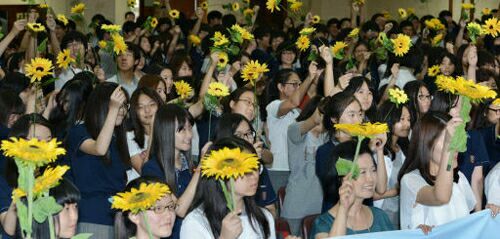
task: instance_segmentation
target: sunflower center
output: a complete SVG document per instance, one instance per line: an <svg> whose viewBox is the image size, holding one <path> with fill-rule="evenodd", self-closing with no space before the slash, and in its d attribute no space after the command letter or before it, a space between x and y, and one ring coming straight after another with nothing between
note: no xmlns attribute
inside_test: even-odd
<svg viewBox="0 0 500 239"><path fill-rule="evenodd" d="M36 69L35 67L36 71L43 72L44 70L44 68L42 67L36 67Z"/></svg>
<svg viewBox="0 0 500 239"><path fill-rule="evenodd" d="M151 195L147 194L149 193L139 192L137 193L131 198L130 203L135 203L140 202L146 199Z"/></svg>
<svg viewBox="0 0 500 239"><path fill-rule="evenodd" d="M227 167L225 166L229 167L234 166L235 160L231 158L226 158L228 159L225 159L221 162L222 166L223 167Z"/></svg>

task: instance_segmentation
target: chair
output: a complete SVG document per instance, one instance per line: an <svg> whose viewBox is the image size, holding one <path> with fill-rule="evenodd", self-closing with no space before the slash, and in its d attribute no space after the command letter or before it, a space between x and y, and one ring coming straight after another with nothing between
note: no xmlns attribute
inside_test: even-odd
<svg viewBox="0 0 500 239"><path fill-rule="evenodd" d="M309 239L309 235L312 227L312 225L314 221L320 214L313 214L315 215L310 215L303 218L302 223L302 238L305 239Z"/></svg>
<svg viewBox="0 0 500 239"><path fill-rule="evenodd" d="M285 219L281 218L276 218L275 221L275 228L277 236L277 238L281 238L278 235L281 235L282 237L282 238L286 238L287 236L291 234L290 229L290 227L288 223Z"/></svg>
<svg viewBox="0 0 500 239"><path fill-rule="evenodd" d="M280 213L283 208L284 200L286 193L286 187L280 187L278 191L278 200Z"/></svg>

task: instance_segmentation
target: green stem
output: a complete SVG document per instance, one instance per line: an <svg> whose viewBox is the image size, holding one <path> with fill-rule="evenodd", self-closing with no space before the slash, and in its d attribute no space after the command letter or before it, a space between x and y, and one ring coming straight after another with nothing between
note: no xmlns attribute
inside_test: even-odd
<svg viewBox="0 0 500 239"><path fill-rule="evenodd" d="M222 188L226 202L227 207L231 210L229 211L233 211L233 207L231 197L230 199L230 195L225 184L225 181L221 180L218 180Z"/></svg>
<svg viewBox="0 0 500 239"><path fill-rule="evenodd" d="M212 140L211 139L210 136L211 138L211 124L212 114L212 110L210 110L209 113L209 120L208 135L208 141Z"/></svg>
<svg viewBox="0 0 500 239"><path fill-rule="evenodd" d="M33 195L34 175L34 166L29 164L28 169L28 174L30 175L27 175L28 187L27 201L28 207L28 222L26 230L26 239L30 239L32 238L32 234L33 214Z"/></svg>
<svg viewBox="0 0 500 239"><path fill-rule="evenodd" d="M56 237L55 238L55 233L54 224L53 217L54 216L50 215L49 214L48 219L50 234L50 239L55 239Z"/></svg>
<svg viewBox="0 0 500 239"><path fill-rule="evenodd" d="M352 179L352 175L357 164L358 160L359 153L361 144L362 142L365 138L364 136L358 136L358 140L357 144L354 158L352 166L351 165L349 180Z"/></svg>
<svg viewBox="0 0 500 239"><path fill-rule="evenodd" d="M236 210L235 194L234 192L235 190L234 182L234 178L230 178L231 195L231 200L233 205L233 209L232 211Z"/></svg>
<svg viewBox="0 0 500 239"><path fill-rule="evenodd" d="M149 239L153 239L153 234L152 236L151 228L149 223L145 212L144 211L140 213L144 216L143 217L147 230Z"/></svg>

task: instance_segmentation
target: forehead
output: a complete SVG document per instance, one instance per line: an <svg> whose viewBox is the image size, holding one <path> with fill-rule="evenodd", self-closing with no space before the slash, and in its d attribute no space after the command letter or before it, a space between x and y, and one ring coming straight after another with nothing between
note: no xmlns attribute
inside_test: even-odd
<svg viewBox="0 0 500 239"><path fill-rule="evenodd" d="M358 164L361 170L362 169L371 168L375 166L371 155L367 153L365 153L360 155L358 160Z"/></svg>

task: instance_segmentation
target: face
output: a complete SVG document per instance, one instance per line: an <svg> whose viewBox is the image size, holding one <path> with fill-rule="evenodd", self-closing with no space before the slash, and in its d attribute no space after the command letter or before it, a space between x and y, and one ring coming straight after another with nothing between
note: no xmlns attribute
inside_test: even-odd
<svg viewBox="0 0 500 239"><path fill-rule="evenodd" d="M50 129L47 127L40 124L32 124L29 129L28 138L29 139L36 138L40 141L49 141L52 139L52 135Z"/></svg>
<svg viewBox="0 0 500 239"><path fill-rule="evenodd" d="M282 37L275 37L274 39L273 37L272 44L272 48L275 52L276 50L280 44L284 41L284 38Z"/></svg>
<svg viewBox="0 0 500 239"><path fill-rule="evenodd" d="M120 107L115 123L115 126L121 125L127 114L130 106L128 102L126 102L126 103L121 106L123 107ZM125 91L124 93L126 93Z"/></svg>
<svg viewBox="0 0 500 239"><path fill-rule="evenodd" d="M458 99L451 109L450 108L449 114L450 116L455 117L460 117L461 105L462 97L459 97Z"/></svg>
<svg viewBox="0 0 500 239"><path fill-rule="evenodd" d="M283 64L289 65L293 64L294 61L296 56L294 52L292 51L283 51L281 54L281 60Z"/></svg>
<svg viewBox="0 0 500 239"><path fill-rule="evenodd" d="M445 134L445 130L443 130L437 138L433 144L432 153L432 158L431 163L438 164L436 165L440 165L441 155L442 157L442 151L444 147ZM453 157L452 164L452 168L456 168L458 164L457 163L457 158L455 157Z"/></svg>
<svg viewBox="0 0 500 239"><path fill-rule="evenodd" d="M364 198L369 198L373 197L374 192L377 179L376 167L374 163L370 154L364 153L359 156L358 163L360 170L360 176L355 180L353 180L354 193L356 197L366 199Z"/></svg>
<svg viewBox="0 0 500 239"><path fill-rule="evenodd" d="M362 122L364 117L364 114L358 101L353 101L346 107L340 118L337 123L335 120L333 123L348 124L357 124Z"/></svg>
<svg viewBox="0 0 500 239"><path fill-rule="evenodd" d="M252 91L247 91L240 95L239 100L235 101L231 101L230 104L231 112L233 113L237 113L243 115L247 120L251 121L254 119L255 115L255 107L254 109L255 103L255 97Z"/></svg>
<svg viewBox="0 0 500 239"><path fill-rule="evenodd" d="M270 36L269 34L264 36L259 40L257 41L259 42L261 47L265 49L267 49L270 45Z"/></svg>
<svg viewBox="0 0 500 239"><path fill-rule="evenodd" d="M58 237L61 238L69 238L73 237L76 233L76 227L78 219L78 207L77 203L68 203L70 204L65 204L63 209L62 210L58 215L59 221L59 228Z"/></svg>
<svg viewBox="0 0 500 239"><path fill-rule="evenodd" d="M165 83L166 91L167 95L168 94L171 92L173 84L173 75L171 70L169 69L163 69L160 74L161 77Z"/></svg>
<svg viewBox="0 0 500 239"><path fill-rule="evenodd" d="M178 77L192 76L192 70L190 66L185 62L183 62L178 72Z"/></svg>
<svg viewBox="0 0 500 239"><path fill-rule="evenodd" d="M149 41L146 37L142 37L140 43L140 47L147 53L149 53L151 50L151 45Z"/></svg>
<svg viewBox="0 0 500 239"><path fill-rule="evenodd" d="M56 25L54 32L55 32L56 36L58 39L62 39L64 36L65 32L64 28L60 27L62 26Z"/></svg>
<svg viewBox="0 0 500 239"><path fill-rule="evenodd" d="M441 71L443 75L448 76L450 76L455 70L455 66L452 62L448 57L444 57L441 63L440 68Z"/></svg>
<svg viewBox="0 0 500 239"><path fill-rule="evenodd" d="M154 238L165 238L170 236L172 232L173 227L176 217L175 211L176 205L175 199L169 194L159 200L153 208L144 212L146 214L149 225ZM144 220L143 215L139 214L129 215L130 220L137 225L138 230L137 231L142 234L147 235L147 226Z"/></svg>
<svg viewBox="0 0 500 239"><path fill-rule="evenodd" d="M403 138L408 137L410 131L411 125L410 121L411 119L410 113L408 109L405 107L402 108L402 113L400 119L393 127L393 134L396 136L401 137Z"/></svg>
<svg viewBox="0 0 500 239"><path fill-rule="evenodd" d="M156 91L164 103L165 102L166 102L167 97L166 94L166 88L165 83L163 80L159 82L155 90L156 90Z"/></svg>
<svg viewBox="0 0 500 239"><path fill-rule="evenodd" d="M141 54L141 56L139 60L139 62L135 70L137 71L141 71L144 68L145 64L145 59L144 55Z"/></svg>
<svg viewBox="0 0 500 239"><path fill-rule="evenodd" d="M423 114L427 112L429 110L431 102L431 96L427 88L425 87L421 87L419 90L417 98L418 104L418 109L421 114Z"/></svg>
<svg viewBox="0 0 500 239"><path fill-rule="evenodd" d="M235 136L237 137L245 140L251 144L254 144L255 140L255 133L250 127L246 121L241 121L234 133Z"/></svg>
<svg viewBox="0 0 500 239"><path fill-rule="evenodd" d="M384 29L383 28L386 23L386 21L385 17L381 16L380 16L376 18L375 21L377 25L378 25L380 29Z"/></svg>
<svg viewBox="0 0 500 239"><path fill-rule="evenodd" d="M409 36L413 36L413 28L410 26L404 26L402 30L404 34Z"/></svg>
<svg viewBox="0 0 500 239"><path fill-rule="evenodd" d="M258 171L254 171L250 173L248 173L236 179L234 185L235 194L240 197L250 196L254 196L258 188L259 175Z"/></svg>
<svg viewBox="0 0 500 239"><path fill-rule="evenodd" d="M73 58L76 59L79 57L77 56L83 57L85 54L85 50L84 46L82 42L73 41L73 42L68 43L66 47L70 50L70 53Z"/></svg>
<svg viewBox="0 0 500 239"><path fill-rule="evenodd" d="M184 126L181 130L177 130L175 134L175 149L181 151L187 151L191 149L192 131L192 125L188 122L184 122ZM176 124L176 128L178 128L177 126Z"/></svg>
<svg viewBox="0 0 500 239"><path fill-rule="evenodd" d="M301 83L299 76L296 74L294 73L290 75L289 78L286 83L283 84L279 83L278 86L279 91L280 89L281 94L285 96L287 98L291 96L299 87Z"/></svg>
<svg viewBox="0 0 500 239"><path fill-rule="evenodd" d="M360 44L362 45L357 46L354 51L354 54L356 61L361 62L363 60L365 53L369 52L368 51L368 49L364 44Z"/></svg>
<svg viewBox="0 0 500 239"><path fill-rule="evenodd" d="M335 37L338 35L339 31L338 25L336 24L331 24L328 28L329 34Z"/></svg>
<svg viewBox="0 0 500 239"><path fill-rule="evenodd" d="M135 21L135 15L133 14L127 14L126 19L126 21Z"/></svg>
<svg viewBox="0 0 500 239"><path fill-rule="evenodd" d="M492 104L491 103L488 107L486 114L486 117L489 123L495 124L499 122L500 116L500 106L496 106Z"/></svg>
<svg viewBox="0 0 500 239"><path fill-rule="evenodd" d="M356 91L354 95L357 100L361 103L362 110L365 111L366 111L371 107L373 99L373 95L368 86L366 82L364 82L360 88Z"/></svg>
<svg viewBox="0 0 500 239"><path fill-rule="evenodd" d="M150 126L152 125L154 120L154 116L158 108L158 104L151 98L145 94L141 94L138 99L137 110L138 119L143 126Z"/></svg>
<svg viewBox="0 0 500 239"><path fill-rule="evenodd" d="M349 21L342 21L341 25L341 29L351 28L351 22Z"/></svg>
<svg viewBox="0 0 500 239"><path fill-rule="evenodd" d="M134 58L134 54L130 51L126 51L118 56L117 59L118 68L122 71L128 71L133 70L135 63L136 65L136 61Z"/></svg>

